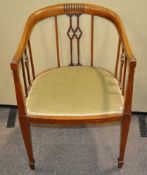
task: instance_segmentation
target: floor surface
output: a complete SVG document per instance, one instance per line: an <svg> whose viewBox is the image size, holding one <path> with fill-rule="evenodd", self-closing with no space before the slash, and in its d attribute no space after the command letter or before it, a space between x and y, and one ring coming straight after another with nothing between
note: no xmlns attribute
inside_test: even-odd
<svg viewBox="0 0 147 175"><path fill-rule="evenodd" d="M33 143L34 155L36 162L36 171L29 170L28 161L25 148L23 142L18 121L16 119L16 124L14 128L6 128L7 121L9 112L7 108L0 109L0 175L147 175L147 137L140 137L140 134L138 124L138 117L134 116L132 118L125 158L126 160L124 166L121 170L117 168L117 160L119 148L119 137L120 129L119 124L99 125L82 125L76 126L54 125L46 125L41 128L38 126L33 126L31 130L32 130L32 139Z"/></svg>

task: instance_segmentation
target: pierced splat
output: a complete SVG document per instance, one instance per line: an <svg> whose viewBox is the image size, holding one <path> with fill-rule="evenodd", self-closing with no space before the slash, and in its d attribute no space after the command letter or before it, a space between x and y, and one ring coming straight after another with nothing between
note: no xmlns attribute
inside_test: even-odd
<svg viewBox="0 0 147 175"><path fill-rule="evenodd" d="M70 40L70 55L71 59L70 66L74 66L73 59L73 39L75 38L77 41L77 64L75 64L79 66L81 65L80 60L80 39L82 35L82 30L80 28L79 22L79 18L81 14L68 14L68 15L70 19L70 25L67 31L67 34ZM73 16L76 16L76 27L73 26Z"/></svg>

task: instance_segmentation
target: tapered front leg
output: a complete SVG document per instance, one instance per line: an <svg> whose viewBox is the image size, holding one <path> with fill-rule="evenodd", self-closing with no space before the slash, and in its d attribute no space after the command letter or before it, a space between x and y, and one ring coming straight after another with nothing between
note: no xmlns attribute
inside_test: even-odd
<svg viewBox="0 0 147 175"><path fill-rule="evenodd" d="M29 122L28 122L26 117L19 117L19 120L22 133L26 149L29 160L29 165L32 170L36 169L35 168L35 161L33 157L32 141L31 136L30 126Z"/></svg>
<svg viewBox="0 0 147 175"><path fill-rule="evenodd" d="M131 118L131 114L126 114L128 115L124 115L121 122L121 131L120 146L120 151L118 161L118 168L122 168L122 167L124 163L124 157L126 145L128 134L130 124Z"/></svg>

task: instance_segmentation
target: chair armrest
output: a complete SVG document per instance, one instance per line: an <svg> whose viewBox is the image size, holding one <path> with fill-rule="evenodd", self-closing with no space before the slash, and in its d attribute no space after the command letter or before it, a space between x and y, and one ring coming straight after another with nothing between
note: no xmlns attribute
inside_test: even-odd
<svg viewBox="0 0 147 175"><path fill-rule="evenodd" d="M121 42L124 50L128 60L129 61L133 62L130 64L135 64L136 66L136 60L134 56L128 40L124 27L122 22L118 15L116 14L115 18L115 22L114 22L118 31L120 39Z"/></svg>
<svg viewBox="0 0 147 175"><path fill-rule="evenodd" d="M116 14L114 19L116 20L112 22L114 22L119 34L119 40L117 58L115 70L115 77L117 78L120 85L120 87L122 91L122 95L124 95L124 113L129 113L131 112L132 102L133 91L134 77L135 70L136 64L136 60L133 54L130 46L128 40L124 27L118 15ZM118 73L118 69L119 71L119 76ZM122 50L121 48L122 46ZM126 75L127 73L127 77Z"/></svg>
<svg viewBox="0 0 147 175"><path fill-rule="evenodd" d="M16 52L11 62L11 68L13 69L17 69L20 61L27 46L28 43L28 47L30 47L29 44L30 46L29 40L32 29L35 22L34 18L35 19L33 16L30 16L27 21L22 35L21 39Z"/></svg>

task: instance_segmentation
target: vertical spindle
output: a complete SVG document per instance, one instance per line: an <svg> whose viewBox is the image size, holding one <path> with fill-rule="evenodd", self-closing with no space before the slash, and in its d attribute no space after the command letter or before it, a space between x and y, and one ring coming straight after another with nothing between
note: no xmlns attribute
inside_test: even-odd
<svg viewBox="0 0 147 175"><path fill-rule="evenodd" d="M29 68L29 62L27 52L25 48L24 54L25 58L24 56L25 61L24 59L26 68L27 73L28 83L30 87L31 85L30 73ZM28 88L29 88L29 87L28 86Z"/></svg>
<svg viewBox="0 0 147 175"><path fill-rule="evenodd" d="M59 68L60 66L60 60L59 47L59 42L58 31L58 27L57 16L54 17L55 21L55 26L56 40L56 44L57 58L57 62Z"/></svg>
<svg viewBox="0 0 147 175"><path fill-rule="evenodd" d="M126 54L125 56L124 63L123 79L122 88L122 95L124 95L125 89L126 73L127 63L127 61Z"/></svg>
<svg viewBox="0 0 147 175"><path fill-rule="evenodd" d="M93 45L94 41L94 15L91 15L91 66L93 66L93 51L94 43Z"/></svg>
<svg viewBox="0 0 147 175"><path fill-rule="evenodd" d="M31 67L32 71L33 81L35 78L35 73L33 60L32 53L31 44L29 39L28 41L28 46L30 59Z"/></svg>
<svg viewBox="0 0 147 175"><path fill-rule="evenodd" d="M28 95L27 85L26 76L25 69L23 57L21 59L22 72L24 85L25 92L26 98Z"/></svg>
<svg viewBox="0 0 147 175"><path fill-rule="evenodd" d="M119 82L122 89L122 76L124 63L125 55L124 48L122 48L121 58L120 63L121 64L120 67L120 71Z"/></svg>
<svg viewBox="0 0 147 175"><path fill-rule="evenodd" d="M118 68L119 60L120 54L120 50L121 46L120 48L121 44L121 41L119 37L117 52L117 56L115 68L115 78L117 78Z"/></svg>

